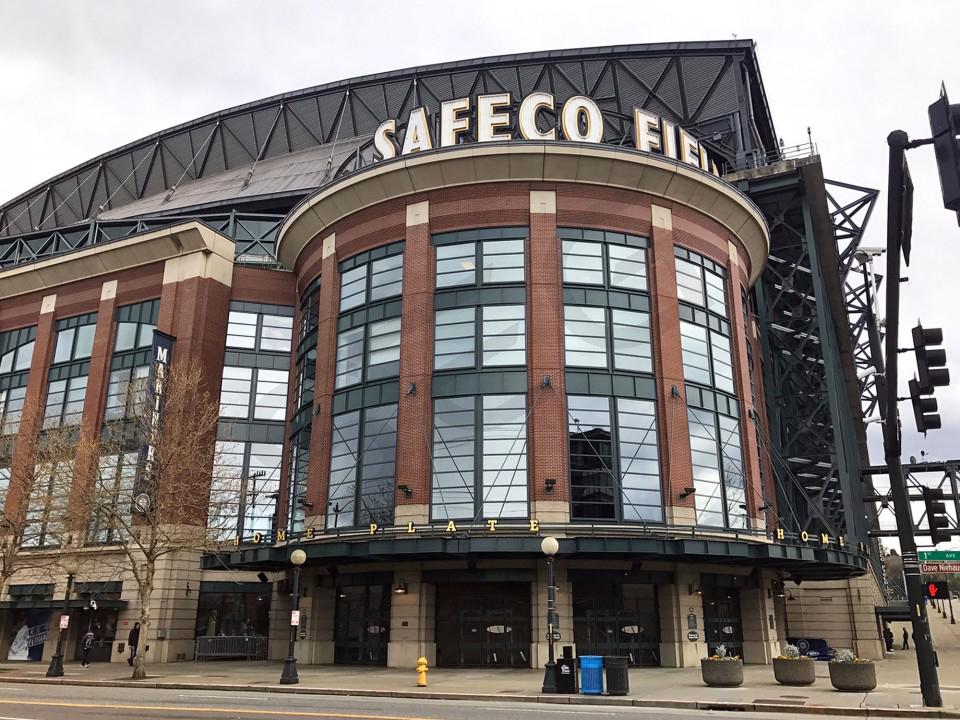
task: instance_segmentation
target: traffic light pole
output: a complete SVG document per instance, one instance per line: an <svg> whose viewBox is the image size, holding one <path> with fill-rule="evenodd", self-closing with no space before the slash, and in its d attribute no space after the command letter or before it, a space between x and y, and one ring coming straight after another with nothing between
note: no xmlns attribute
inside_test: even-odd
<svg viewBox="0 0 960 720"><path fill-rule="evenodd" d="M909 500L901 460L901 445L897 390L899 313L901 262L901 247L904 230L904 171L905 151L912 146L906 133L898 130L888 135L889 155L886 272L886 370L884 380L886 399L886 410L882 425L884 450L895 508L907 594L912 623L923 704L930 707L942 707L942 701L934 651L922 588L922 582Z"/></svg>

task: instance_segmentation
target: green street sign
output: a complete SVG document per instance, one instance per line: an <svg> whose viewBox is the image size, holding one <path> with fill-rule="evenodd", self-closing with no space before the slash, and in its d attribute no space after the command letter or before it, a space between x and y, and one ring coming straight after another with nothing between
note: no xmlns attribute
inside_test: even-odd
<svg viewBox="0 0 960 720"><path fill-rule="evenodd" d="M960 561L960 551L919 551L919 561Z"/></svg>

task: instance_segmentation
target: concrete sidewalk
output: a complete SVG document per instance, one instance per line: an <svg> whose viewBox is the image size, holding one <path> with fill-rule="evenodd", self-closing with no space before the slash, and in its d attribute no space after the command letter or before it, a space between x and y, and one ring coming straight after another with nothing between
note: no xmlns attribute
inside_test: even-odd
<svg viewBox="0 0 960 720"><path fill-rule="evenodd" d="M181 663L149 666L149 680L140 682L153 687L239 691L285 692L503 701L551 702L697 708L716 708L845 715L951 717L960 718L960 627L938 617L930 617L940 654L940 678L945 712L922 709L914 651L898 652L877 665L879 687L872 693L839 693L831 687L826 663L817 663L817 682L808 688L789 688L775 683L771 666L745 666L743 687L732 689L709 688L702 683L699 669L631 669L629 697L542 696L539 692L543 671L524 669L430 669L428 688L417 688L415 670L334 666L301 666L299 686L279 686L281 662L233 662ZM129 678L130 670L126 664L97 664L84 671L75 663L66 664L64 679L46 680L44 664L4 663L0 665L0 682L90 684L126 687L137 684Z"/></svg>

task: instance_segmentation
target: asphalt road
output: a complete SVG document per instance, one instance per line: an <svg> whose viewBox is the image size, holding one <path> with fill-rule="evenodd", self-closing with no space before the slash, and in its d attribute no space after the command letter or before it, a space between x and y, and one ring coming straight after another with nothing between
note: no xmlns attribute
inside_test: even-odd
<svg viewBox="0 0 960 720"><path fill-rule="evenodd" d="M146 719L277 720L281 718L337 720L485 720L491 719L548 720L583 718L587 720L640 720L698 718L713 715L733 719L770 720L774 718L799 718L796 714L745 713L590 706L539 705L527 703L451 701L310 695L282 695L252 692L232 693L212 691L163 690L144 688L111 688L1 683L0 688L0 720L102 720L106 718Z"/></svg>

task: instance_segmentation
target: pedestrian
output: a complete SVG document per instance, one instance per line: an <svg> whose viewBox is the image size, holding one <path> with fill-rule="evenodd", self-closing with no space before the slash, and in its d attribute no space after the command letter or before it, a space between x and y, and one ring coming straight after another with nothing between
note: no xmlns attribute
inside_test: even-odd
<svg viewBox="0 0 960 720"><path fill-rule="evenodd" d="M909 650L908 636L908 632L905 626L902 630L902 650Z"/></svg>
<svg viewBox="0 0 960 720"><path fill-rule="evenodd" d="M95 636L91 629L81 638L81 668L86 669L90 663L90 656L95 640Z"/></svg>
<svg viewBox="0 0 960 720"><path fill-rule="evenodd" d="M139 644L140 628L140 623L136 621L128 636L128 643L130 650L130 656L128 660L128 665L133 666Z"/></svg>
<svg viewBox="0 0 960 720"><path fill-rule="evenodd" d="M885 626L883 632L883 636L885 643L886 651L892 653L893 649L894 637L892 631L889 626Z"/></svg>

